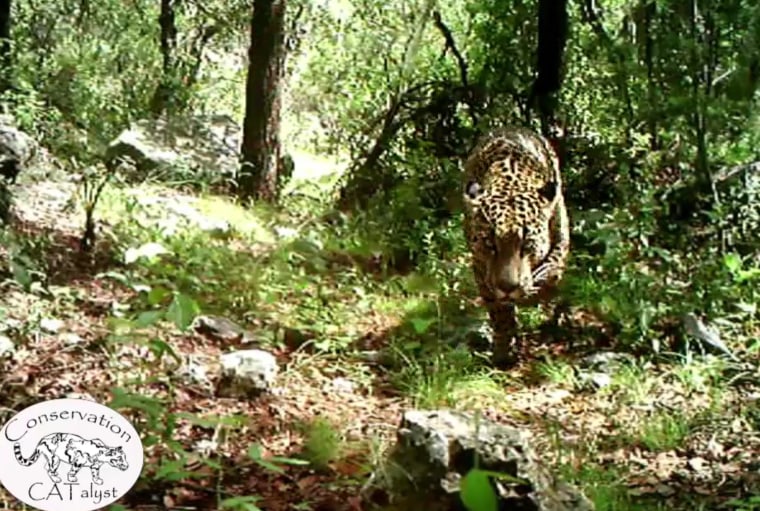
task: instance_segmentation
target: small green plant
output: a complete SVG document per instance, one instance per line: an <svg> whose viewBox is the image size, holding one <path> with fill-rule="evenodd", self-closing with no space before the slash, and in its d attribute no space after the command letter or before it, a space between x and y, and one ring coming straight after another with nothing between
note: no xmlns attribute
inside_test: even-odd
<svg viewBox="0 0 760 511"><path fill-rule="evenodd" d="M324 418L319 417L305 425L304 432L304 442L302 455L312 466L318 470L325 470L329 468L329 463L339 458L343 450L343 444L341 436L334 425Z"/></svg>
<svg viewBox="0 0 760 511"><path fill-rule="evenodd" d="M728 508L733 509L736 511L760 511L760 496L750 496L744 499L734 499L729 501L725 504Z"/></svg>
<svg viewBox="0 0 760 511"><path fill-rule="evenodd" d="M577 484L594 504L596 511L664 511L668 509L665 505L659 504L639 503L634 501L630 495L627 488L620 482L622 474L617 470L608 466L603 467L591 462L586 462L579 465L579 468L564 467L562 471L569 480Z"/></svg>
<svg viewBox="0 0 760 511"><path fill-rule="evenodd" d="M539 362L536 366L536 372L539 376L547 379L553 383L572 387L576 385L577 381L574 368L570 363L561 360L553 359L542 362Z"/></svg>
<svg viewBox="0 0 760 511"><path fill-rule="evenodd" d="M80 246L83 251L90 251L94 245L96 240L96 227L95 210L98 205L103 190L110 181L113 175L112 173L94 168L87 168L82 174L82 180L77 195L85 214L85 219L83 231L80 240ZM75 169L78 165L74 158L71 165Z"/></svg>
<svg viewBox="0 0 760 511"><path fill-rule="evenodd" d="M624 404L636 404L648 402L652 392L657 384L657 380L643 367L636 365L625 364L620 366L613 376L611 385L603 389L603 392L608 393L619 392L618 400Z"/></svg>
<svg viewBox="0 0 760 511"><path fill-rule="evenodd" d="M733 253L729 253L724 256L723 261L726 268L730 273L735 283L740 284L750 282L757 279L760 279L760 266L751 266L747 267L739 254Z"/></svg>
<svg viewBox="0 0 760 511"><path fill-rule="evenodd" d="M497 496L490 481L488 472L477 469L471 469L463 478L460 483L460 494L462 502L468 511L498 511L498 503Z"/></svg>
<svg viewBox="0 0 760 511"><path fill-rule="evenodd" d="M462 403L462 399L469 400L460 390L467 389L466 394L484 399L493 394L495 381L474 363L474 356L468 349L445 349L437 346L436 352L416 357L407 354L410 350L396 347L396 353L400 361L401 369L393 375L394 384L410 397L416 407L427 408L435 408L441 406L453 406Z"/></svg>
<svg viewBox="0 0 760 511"><path fill-rule="evenodd" d="M638 436L638 442L651 451L665 451L674 449L680 446L691 431L691 426L689 420L681 414L675 413L659 413L645 423Z"/></svg>
<svg viewBox="0 0 760 511"><path fill-rule="evenodd" d="M261 511L263 510L254 504L262 499L260 497L252 496L237 496L224 499L219 502L220 509L238 511Z"/></svg>
<svg viewBox="0 0 760 511"><path fill-rule="evenodd" d="M675 378L689 391L705 392L720 386L722 373L725 366L725 362L717 358L713 358L706 360L697 360L689 355L684 362L674 368L672 372Z"/></svg>

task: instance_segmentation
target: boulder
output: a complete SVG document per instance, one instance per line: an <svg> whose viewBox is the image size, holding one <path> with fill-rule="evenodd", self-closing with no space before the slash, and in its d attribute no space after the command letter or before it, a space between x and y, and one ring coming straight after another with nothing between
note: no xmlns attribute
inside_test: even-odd
<svg viewBox="0 0 760 511"><path fill-rule="evenodd" d="M25 133L15 127L11 119L7 116L0 116L0 176L4 177L9 183L14 183L21 172L25 170L36 154L38 150L38 146L35 140Z"/></svg>
<svg viewBox="0 0 760 511"><path fill-rule="evenodd" d="M496 493L497 509L515 509L537 511L593 511L593 504L577 489L557 479L541 463L531 444L531 435L527 430L495 423L483 418L477 419L465 413L445 410L433 411L411 410L405 412L397 432L397 442L390 456L390 462L384 471L387 491L404 509L464 510L460 494L460 481L476 464L479 469L504 474L506 478L490 479L491 488Z"/></svg>
<svg viewBox="0 0 760 511"><path fill-rule="evenodd" d="M233 351L220 356L221 373L216 394L222 397L241 398L253 398L271 390L279 369L276 358L269 352L257 349Z"/></svg>
<svg viewBox="0 0 760 511"><path fill-rule="evenodd" d="M119 170L127 181L138 182L151 178L161 180L162 176L168 176L174 179L178 176L205 183L228 185L236 180L240 164L239 159L242 140L242 125L226 115L203 115L169 120L164 118L139 120L121 133L106 149L103 160L109 171ZM295 165L293 158L283 151L280 158L280 174L277 186L281 189L293 176Z"/></svg>
<svg viewBox="0 0 760 511"><path fill-rule="evenodd" d="M159 174L163 171L182 172L197 175L211 173L220 178L230 178L235 176L237 171L239 149L242 138L241 126L228 116L220 115L209 115L178 119L146 119L138 121L120 134L107 148L104 157L104 162L109 170L121 169L128 180L137 181Z"/></svg>

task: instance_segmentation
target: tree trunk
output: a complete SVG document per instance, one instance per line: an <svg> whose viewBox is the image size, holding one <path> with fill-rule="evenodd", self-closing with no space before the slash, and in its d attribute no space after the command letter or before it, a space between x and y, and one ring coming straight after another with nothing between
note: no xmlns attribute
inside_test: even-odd
<svg viewBox="0 0 760 511"><path fill-rule="evenodd" d="M12 79L12 74L11 67L12 63L10 42L11 42L11 0L0 0L0 95L11 87Z"/></svg>
<svg viewBox="0 0 760 511"><path fill-rule="evenodd" d="M540 0L538 8L538 23L537 76L532 87L531 96L537 102L543 134L547 135L551 124L556 104L554 95L560 90L562 79L562 63L568 30L567 0Z"/></svg>
<svg viewBox="0 0 760 511"><path fill-rule="evenodd" d="M154 116L158 117L164 112L171 101L172 91L172 83L175 72L174 58L176 50L177 40L177 34L175 8L175 0L161 0L160 5L160 12L158 20L160 28L160 44L162 59L162 75L151 100L151 111Z"/></svg>
<svg viewBox="0 0 760 511"><path fill-rule="evenodd" d="M254 8L251 20L251 39L249 51L249 61L246 88L246 103L241 152L242 162L238 183L239 188L238 192L242 200L263 200L273 203L278 202L278 181L280 162L280 142L279 138L281 98L281 81L284 69L284 22L286 7L286 0L254 0Z"/></svg>
<svg viewBox="0 0 760 511"><path fill-rule="evenodd" d="M647 121L650 138L650 148L654 151L659 150L658 129L658 110L657 85L655 82L654 43L653 30L652 25L657 13L656 8L656 2L652 0L646 0L641 7L643 11L644 53L644 57L647 75L647 96L648 100L647 111Z"/></svg>

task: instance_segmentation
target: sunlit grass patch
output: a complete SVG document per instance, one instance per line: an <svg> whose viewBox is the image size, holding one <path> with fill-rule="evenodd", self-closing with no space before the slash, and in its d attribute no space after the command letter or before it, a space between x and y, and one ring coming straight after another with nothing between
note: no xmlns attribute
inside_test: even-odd
<svg viewBox="0 0 760 511"><path fill-rule="evenodd" d="M576 469L567 466L563 468L562 473L581 488L587 496L594 504L596 511L663 511L669 508L665 504L642 503L636 502L631 496L627 487L623 484L624 474L620 470L613 467L603 466L589 462L580 464Z"/></svg>
<svg viewBox="0 0 760 511"><path fill-rule="evenodd" d="M450 407L475 409L498 401L503 393L503 386L495 379L490 371L482 367L474 354L465 348L453 349L442 348L438 353L428 353L417 358L407 354L408 350L402 346L395 351L399 361L396 370L391 377L392 383L419 408L427 408Z"/></svg>
<svg viewBox="0 0 760 511"><path fill-rule="evenodd" d="M648 403L650 401L654 391L662 383L657 375L652 373L645 367L639 364L622 364L611 374L611 383L600 391L606 394L615 394L614 399L621 404L632 405Z"/></svg>
<svg viewBox="0 0 760 511"><path fill-rule="evenodd" d="M651 451L655 452L672 450L681 446L692 430L692 426L690 418L680 413L666 412L659 412L646 419L639 431L631 436L631 441L639 444Z"/></svg>
<svg viewBox="0 0 760 511"><path fill-rule="evenodd" d="M673 366L670 372L677 382L687 391L700 392L707 392L713 389L723 387L726 383L721 379L726 366L726 362L716 357L701 358L684 357L681 362Z"/></svg>
<svg viewBox="0 0 760 511"><path fill-rule="evenodd" d="M578 384L575 370L571 362L559 359L553 358L541 362L537 362L532 369L532 373L539 378L544 379L556 384L572 388Z"/></svg>

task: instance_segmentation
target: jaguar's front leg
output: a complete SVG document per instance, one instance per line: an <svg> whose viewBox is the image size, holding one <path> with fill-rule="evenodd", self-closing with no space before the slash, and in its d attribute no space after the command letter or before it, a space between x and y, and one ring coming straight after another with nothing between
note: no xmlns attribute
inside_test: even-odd
<svg viewBox="0 0 760 511"><path fill-rule="evenodd" d="M555 207L554 213L550 220L549 228L552 239L552 245L550 251L539 265L532 271L532 278L535 286L542 287L545 285L554 285L562 279L565 269L570 247L570 231L569 218L565 207L563 198L561 196Z"/></svg>
<svg viewBox="0 0 760 511"><path fill-rule="evenodd" d="M76 463L71 465L71 468L67 475L68 481L72 483L77 483L78 481L77 475L80 471L82 469L83 465Z"/></svg>
<svg viewBox="0 0 760 511"><path fill-rule="evenodd" d="M499 368L508 368L516 363L516 335L517 331L516 308L513 304L497 298L487 279L486 262L476 258L473 262L473 272L480 296L489 316L489 321L492 331L492 364Z"/></svg>
<svg viewBox="0 0 760 511"><path fill-rule="evenodd" d="M518 346L516 308L514 304L508 302L494 301L487 301L485 304L488 311L489 317L493 331L492 362L494 367L502 369L507 369L515 365L518 359Z"/></svg>

